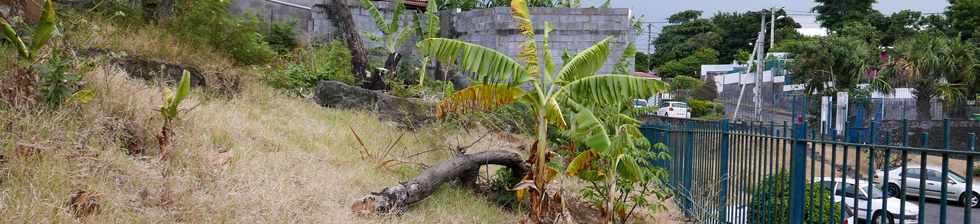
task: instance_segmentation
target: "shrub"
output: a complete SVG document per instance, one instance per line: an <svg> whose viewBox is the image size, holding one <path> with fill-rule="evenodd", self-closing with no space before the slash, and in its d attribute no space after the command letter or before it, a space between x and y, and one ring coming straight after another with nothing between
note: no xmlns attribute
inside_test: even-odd
<svg viewBox="0 0 980 224"><path fill-rule="evenodd" d="M71 61L64 61L55 53L46 64L34 64L31 69L39 74L40 80L38 92L38 96L42 102L53 108L59 107L62 103L66 101L79 89L80 85L81 76L75 74L70 71L71 65Z"/></svg>
<svg viewBox="0 0 980 224"><path fill-rule="evenodd" d="M298 52L296 59L299 63L291 63L268 71L263 80L272 87L284 90L288 93L296 95L305 95L311 93L316 84L323 80L330 80L343 82L352 85L358 85L357 81L352 73L351 54L344 44L338 41L333 41L326 47L318 47Z"/></svg>
<svg viewBox="0 0 980 224"><path fill-rule="evenodd" d="M265 36L265 40L271 48L280 54L285 54L296 48L298 45L297 35L294 29L296 22L288 22L284 23L273 23L269 25L269 28Z"/></svg>
<svg viewBox="0 0 980 224"><path fill-rule="evenodd" d="M242 18L234 18L225 8L230 1L194 1L188 4L182 4L170 26L177 34L193 43L210 45L223 52L240 64L251 65L268 63L276 57L275 51L269 46L264 37L260 32L263 24L254 16L246 16Z"/></svg>
<svg viewBox="0 0 980 224"><path fill-rule="evenodd" d="M769 176L755 188L757 189L752 195L748 212L748 220L765 220L774 223L789 223L790 185L790 175L784 171L777 174ZM820 186L812 186L807 184L805 191L806 198L804 208L804 223L840 223L841 206L832 202L832 193L827 189Z"/></svg>
<svg viewBox="0 0 980 224"><path fill-rule="evenodd" d="M724 115L724 106L719 103L714 102L705 100L693 99L688 99L688 104L691 109L691 113L692 117L702 117L716 115Z"/></svg>
<svg viewBox="0 0 980 224"><path fill-rule="evenodd" d="M714 81L713 77L709 77L707 81L702 84L692 95L695 99L703 100L712 101L718 97L717 87Z"/></svg>

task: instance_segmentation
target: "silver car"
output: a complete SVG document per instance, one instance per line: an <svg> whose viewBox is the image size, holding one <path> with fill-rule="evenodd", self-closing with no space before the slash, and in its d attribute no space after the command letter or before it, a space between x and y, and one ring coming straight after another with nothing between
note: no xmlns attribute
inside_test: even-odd
<svg viewBox="0 0 980 224"><path fill-rule="evenodd" d="M942 169L938 167L928 167L924 170L920 169L918 165L914 166L910 164L907 168L906 182L906 191L903 192L909 196L918 196L920 192L920 182L925 182L925 187L923 193L925 197L938 199L941 197L942 175ZM947 177L947 193L946 198L949 200L954 200L959 202L963 205L971 207L978 207L978 201L980 197L980 183L974 183L971 190L967 190L966 185L966 178L954 172L949 171ZM888 188L889 194L894 195L899 192L902 192L901 187L902 168L896 168L888 171L888 180L884 182L884 171L877 171L875 175L876 182L881 183Z"/></svg>

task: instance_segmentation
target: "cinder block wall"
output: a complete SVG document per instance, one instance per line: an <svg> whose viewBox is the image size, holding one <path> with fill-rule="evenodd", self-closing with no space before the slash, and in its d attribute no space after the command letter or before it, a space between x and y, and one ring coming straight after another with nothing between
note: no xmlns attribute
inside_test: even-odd
<svg viewBox="0 0 980 224"><path fill-rule="evenodd" d="M624 51L628 44L634 41L633 31L630 25L630 9L566 8L532 8L531 12L533 24L538 34L543 33L545 21L551 23L555 30L551 33L549 42L552 52L553 59L557 65L562 65L561 56L566 49L572 55L591 46L607 37L613 38L611 44L613 51L605 66L600 70L601 74L612 73L614 66ZM443 36L449 36L495 49L511 56L515 56L519 53L521 44L525 39L519 32L509 7L496 8L461 12L444 12L442 18L449 21L443 23L442 28ZM538 44L540 45L542 40L539 35ZM629 64L632 70L632 58Z"/></svg>
<svg viewBox="0 0 980 224"><path fill-rule="evenodd" d="M630 9L568 8L532 8L531 12L536 33L543 34L544 22L550 22L556 30L551 33L550 44L554 61L560 66L562 52L567 51L574 54L589 47L607 37L613 38L611 43L613 51L600 72L602 74L611 73L628 44L634 41L634 32L630 25ZM509 8L505 7L474 10L462 12L443 11L441 15L441 36L454 38L478 44L495 49L511 56L516 56L524 39L519 33ZM302 33L314 42L322 42L334 39L338 31L326 14L323 0L236 0L230 7L233 11L243 13L252 13L267 21L297 21L297 31ZM359 33L368 32L382 35L367 10L362 8L359 0L346 0L351 7L354 20ZM416 11L406 10L399 22L406 28L413 26ZM414 48L417 38L410 41L399 50L403 55L413 57L418 55ZM379 1L375 3L389 20L393 6L390 2ZM367 40L365 37L364 42L368 48L382 47L384 43ZM630 71L634 63L629 59Z"/></svg>

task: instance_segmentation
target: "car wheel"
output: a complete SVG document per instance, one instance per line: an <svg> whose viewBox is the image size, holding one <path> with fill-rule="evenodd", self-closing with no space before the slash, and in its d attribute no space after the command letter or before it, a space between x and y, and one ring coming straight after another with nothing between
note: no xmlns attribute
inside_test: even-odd
<svg viewBox="0 0 980 224"><path fill-rule="evenodd" d="M880 211L875 213L872 219L872 224L894 224L894 220L891 215L891 214L886 211Z"/></svg>
<svg viewBox="0 0 980 224"><path fill-rule="evenodd" d="M904 194L901 189L898 185L893 183L889 183L888 188L888 196L891 197L895 197Z"/></svg>
<svg viewBox="0 0 980 224"><path fill-rule="evenodd" d="M969 193L964 193L960 198L960 202L965 206L974 207L978 207L979 204L980 206L980 197L977 193L967 194ZM973 197L969 199L966 197L970 196L971 194Z"/></svg>

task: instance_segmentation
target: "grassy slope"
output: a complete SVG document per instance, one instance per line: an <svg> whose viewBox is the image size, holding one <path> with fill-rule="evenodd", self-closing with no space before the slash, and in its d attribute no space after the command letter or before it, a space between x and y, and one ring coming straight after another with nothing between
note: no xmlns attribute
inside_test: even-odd
<svg viewBox="0 0 980 224"><path fill-rule="evenodd" d="M6 223L66 223L75 219L64 210L70 194L77 189L101 193L101 213L82 220L97 223L218 223L347 223L380 222L411 223L513 223L517 215L500 209L463 190L447 187L403 216L384 219L355 217L349 214L349 203L364 194L409 178L420 171L408 165L390 172L376 168L376 163L362 160L357 142L348 128L354 127L367 146L376 151L402 134L406 135L391 154L407 155L446 145L446 139L473 138L447 127L436 125L409 132L392 127L366 112L326 109L304 100L279 95L249 78L244 78L241 93L232 98L212 97L197 90L183 106L193 108L177 125L173 159L160 162L154 137L162 123L155 110L161 103L161 87L130 79L118 69L102 65L85 75L87 86L97 92L95 99L86 104L72 104L56 111L0 110L0 153L7 159L0 167L0 215ZM80 18L73 21L92 28L84 33L68 33L64 45L99 47L176 62L195 64L209 71L232 69L235 74L248 74L248 69L235 68L225 59L199 46L185 46L152 27L135 30L118 29L106 24ZM133 141L148 151L141 157L126 155L124 147ZM449 157L444 151L422 155L418 161L429 163Z"/></svg>

